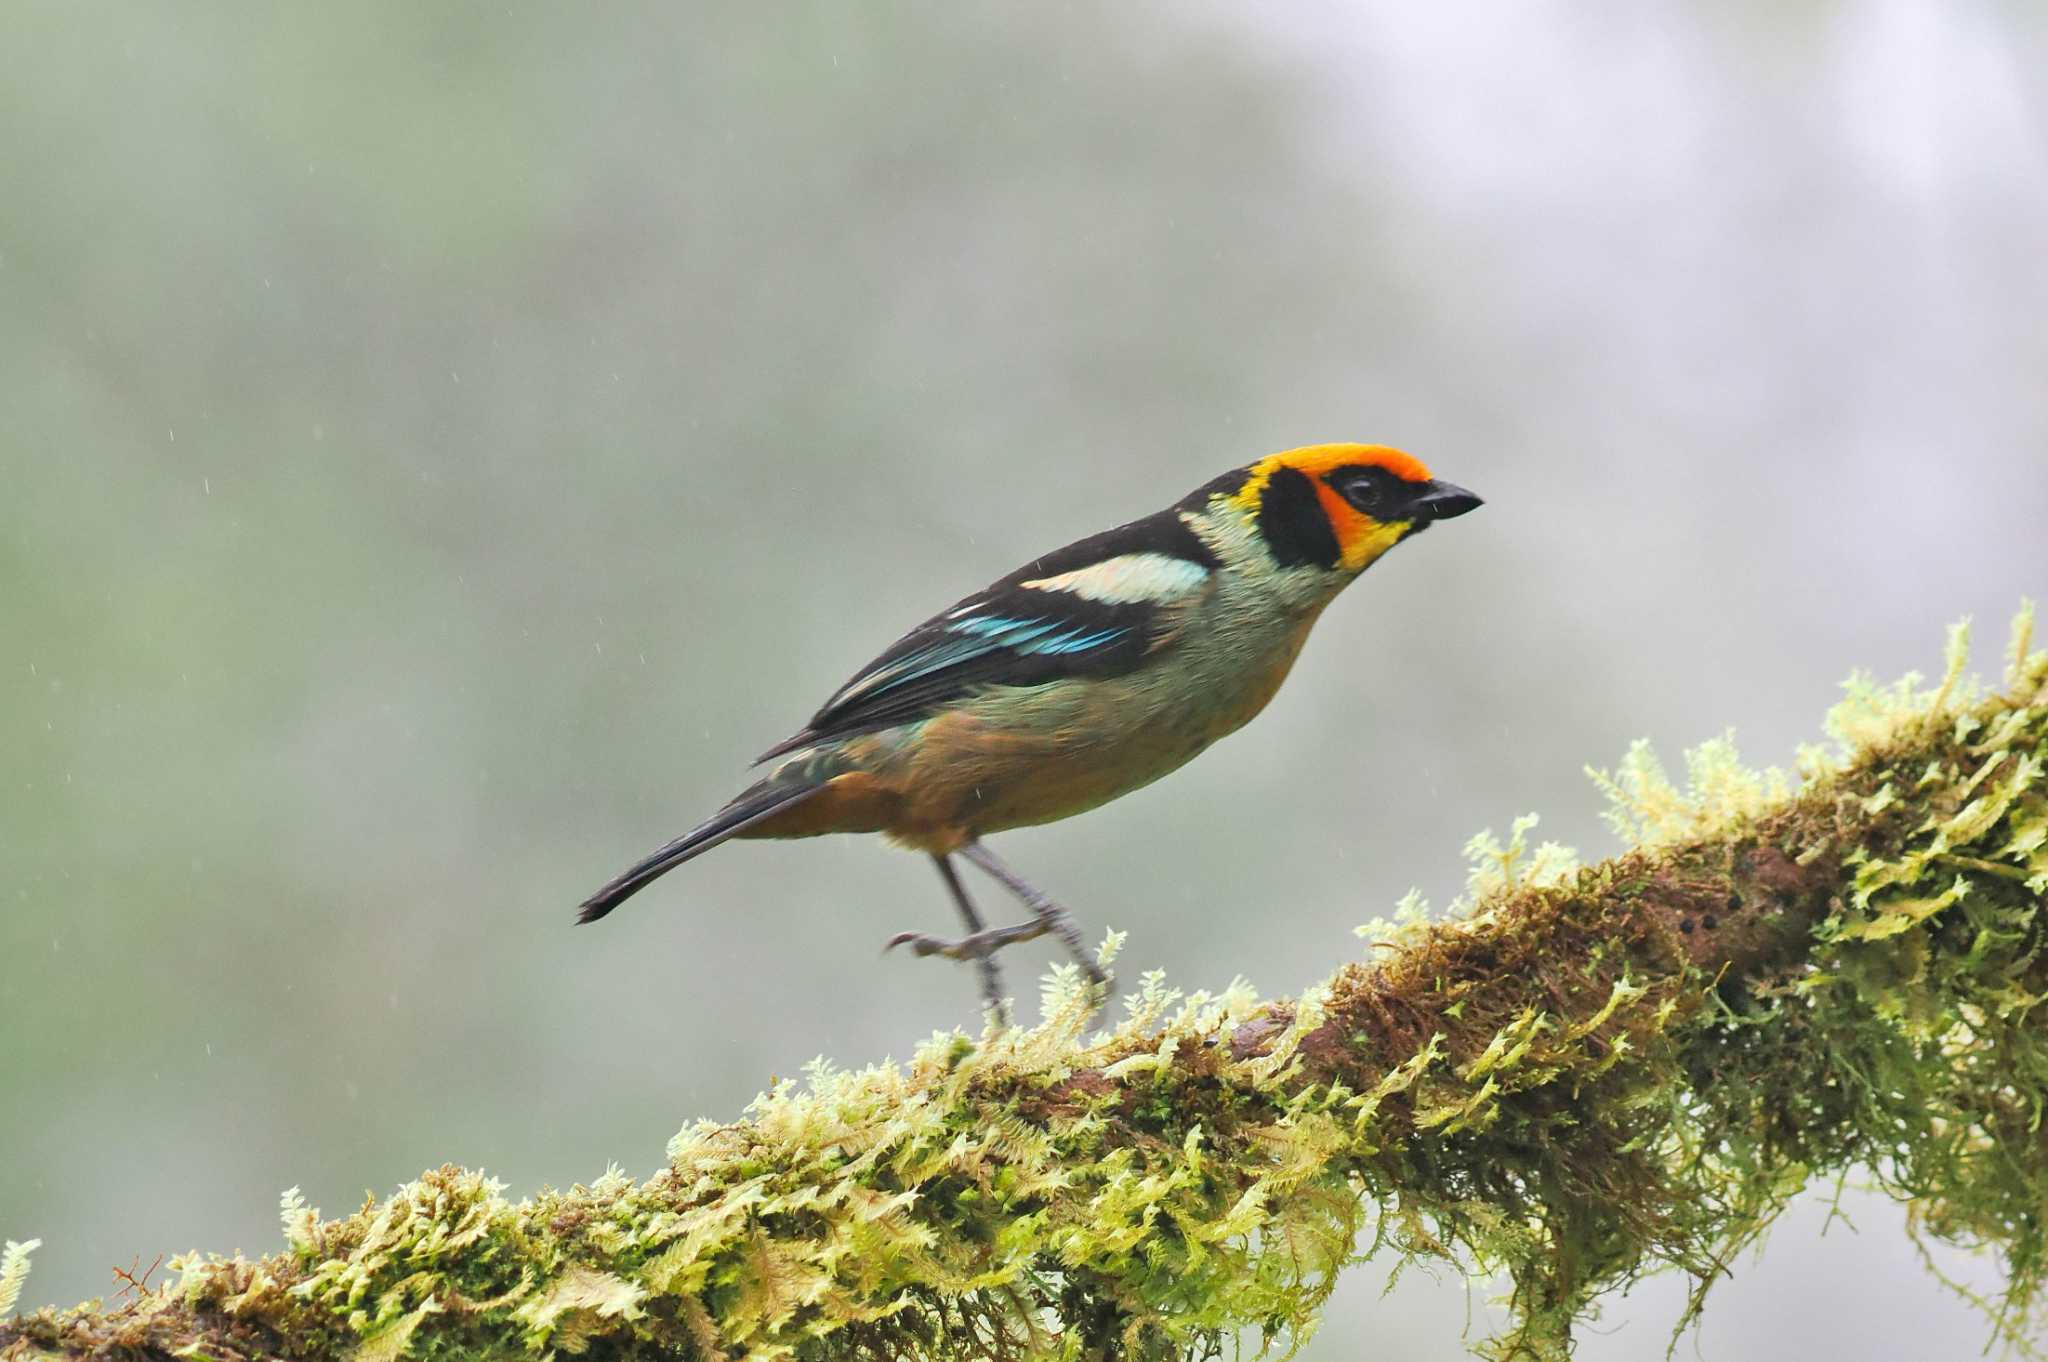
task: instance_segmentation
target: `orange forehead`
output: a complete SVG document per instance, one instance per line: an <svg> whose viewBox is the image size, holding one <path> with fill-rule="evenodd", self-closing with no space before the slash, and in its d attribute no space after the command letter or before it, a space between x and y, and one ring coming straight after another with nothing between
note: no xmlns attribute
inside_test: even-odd
<svg viewBox="0 0 2048 1362"><path fill-rule="evenodd" d="M1431 479L1430 471L1420 460L1398 449L1379 445L1339 443L1308 446L1281 452L1267 457L1254 466L1255 475L1262 467L1284 466L1293 468L1312 477L1319 478L1341 467L1362 465L1382 467L1406 481L1419 482Z"/></svg>

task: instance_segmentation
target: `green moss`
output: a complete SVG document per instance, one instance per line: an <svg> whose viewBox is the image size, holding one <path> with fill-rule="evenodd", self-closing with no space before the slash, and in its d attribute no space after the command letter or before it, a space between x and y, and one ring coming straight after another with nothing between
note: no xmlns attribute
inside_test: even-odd
<svg viewBox="0 0 2048 1362"><path fill-rule="evenodd" d="M18 1351L381 1359L557 1354L786 1358L1186 1357L1213 1354L1238 1335L1283 1354L1308 1337L1336 1274L1361 1251L1510 1280L1513 1326L1486 1355L1556 1360L1603 1294L1653 1270L1689 1273L1696 1313L1710 1285L1801 1188L1862 1168L1912 1207L1915 1233L1998 1253L2009 1283L1992 1327L2015 1343L2035 1324L2048 1245L2048 1045L2044 897L2048 892L2048 657L2031 652L2022 626L2001 694L1976 696L1962 679L1962 637L1934 688L1855 681L1830 721L1835 748L1802 753L1801 780L1746 769L1725 737L1689 755L1683 789L1640 747L1603 784L1636 849L1584 869L1564 848L1527 846L1532 819L1472 841L1471 903L1432 923L1418 900L1362 930L1372 953L1294 999L1260 1002L1244 987L1186 997L1150 975L1114 1024L1092 1017L1076 972L1056 971L1037 1027L931 1040L907 1066L812 1070L757 1100L740 1123L692 1125L645 1182L619 1174L515 1203L483 1175L448 1166L336 1221L285 1197L285 1251L262 1261L186 1258L175 1290L104 1309L39 1313L0 1327L0 1345Z"/></svg>
<svg viewBox="0 0 2048 1362"><path fill-rule="evenodd" d="M0 1251L0 1315L12 1310L29 1275L31 1254L40 1246L40 1240L18 1242L9 1240Z"/></svg>

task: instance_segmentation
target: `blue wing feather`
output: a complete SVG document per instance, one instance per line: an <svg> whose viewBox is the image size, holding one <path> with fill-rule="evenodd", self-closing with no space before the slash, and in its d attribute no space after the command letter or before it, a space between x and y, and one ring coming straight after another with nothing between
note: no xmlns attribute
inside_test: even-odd
<svg viewBox="0 0 2048 1362"><path fill-rule="evenodd" d="M1190 581L1204 579L1217 560L1172 510L1099 535L1037 560L911 631L843 685L800 732L763 755L762 760L823 741L915 721L985 686L1031 686L1068 677L1113 675L1137 665L1161 638L1161 599L1097 599L1078 591L1030 588L1022 583L1073 573L1135 553L1180 559Z"/></svg>
<svg viewBox="0 0 2048 1362"><path fill-rule="evenodd" d="M886 654L843 687L826 706L828 711L862 699L883 696L896 689L971 663L1006 655L1021 658L1046 657L1077 657L1115 644L1133 634L1132 626L1100 628L1056 613L1049 618L1018 617L1014 614L948 615L925 627L937 636L924 640L925 629L911 636L921 644L893 657Z"/></svg>

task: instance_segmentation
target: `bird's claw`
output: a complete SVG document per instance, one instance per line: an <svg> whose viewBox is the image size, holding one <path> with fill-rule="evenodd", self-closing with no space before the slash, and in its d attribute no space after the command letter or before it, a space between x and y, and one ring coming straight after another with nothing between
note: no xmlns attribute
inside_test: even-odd
<svg viewBox="0 0 2048 1362"><path fill-rule="evenodd" d="M1031 920L1006 927L988 928L966 893L945 854L933 857L969 931L963 938L949 939L914 931L898 933L885 945L885 951L908 945L918 957L940 956L974 962L980 972L985 1011L998 1027L1008 1026L1008 1013L995 954L1004 947L1052 935L1057 937L1085 974L1098 1005L1106 999L1111 977L1087 950L1065 909L1021 879L979 842L969 842L959 853L990 875L1024 903L1033 915Z"/></svg>
<svg viewBox="0 0 2048 1362"><path fill-rule="evenodd" d="M914 954L921 958L937 955L945 955L958 959L957 943L926 934L913 931L905 931L892 936L884 945L884 952L892 951L901 946L910 946Z"/></svg>
<svg viewBox="0 0 2048 1362"><path fill-rule="evenodd" d="M1034 920L1008 927L988 929L957 939L948 939L913 931L899 932L886 943L884 951L907 945L920 958L936 955L955 960L984 960L1006 946L1034 940L1051 930L1043 920Z"/></svg>
<svg viewBox="0 0 2048 1362"><path fill-rule="evenodd" d="M919 958L935 956L964 961L975 961L992 967L994 953L1006 946L1029 941L1054 932L1054 925L1042 918L1033 921L1003 928L989 929L954 940L916 931L898 932L885 943L884 952L907 946ZM1092 958L1076 953L1075 960L1092 987L1106 989L1113 983L1113 976ZM989 1006L999 1006L999 999L992 995L988 1000Z"/></svg>

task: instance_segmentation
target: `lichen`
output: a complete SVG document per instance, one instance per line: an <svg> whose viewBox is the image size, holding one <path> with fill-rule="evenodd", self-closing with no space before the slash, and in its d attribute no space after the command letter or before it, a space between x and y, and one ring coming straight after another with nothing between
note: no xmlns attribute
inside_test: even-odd
<svg viewBox="0 0 2048 1362"><path fill-rule="evenodd" d="M2048 655L2031 652L2030 615L2018 624L2002 691L1981 695L1963 677L1966 631L1957 631L1939 683L1854 681L1828 723L1834 745L1801 754L1801 780L1745 767L1726 738L1691 753L1682 789L1640 748L1601 783L1634 850L1582 868L1561 849L1527 850L1530 820L1474 841L1471 903L1432 923L1413 895L1396 919L1363 928L1368 953L1291 1000L1259 1001L1246 986L1186 995L1148 974L1112 1022L1094 1015L1077 971L1054 971L1035 1027L932 1037L907 1064L840 1069L823 1062L758 1098L740 1122L692 1124L644 1182L619 1173L515 1202L483 1174L447 1166L334 1221L285 1194L285 1250L264 1260L187 1256L171 1289L0 1325L0 1354L427 1359L518 1354L726 1358L1171 1358L1212 1355L1232 1342L1284 1356L1307 1340L1337 1273L1362 1255L1509 1281L1510 1329L1477 1347L1492 1358L1562 1359L1605 1293L1656 1270L1690 1275L1686 1318L1799 1190L1861 1168L1911 1207L1914 1234L1997 1253L2008 1282L1989 1328L2022 1349L2036 1326L2048 1256L2048 1033L2040 1007L2048 998Z"/></svg>
<svg viewBox="0 0 2048 1362"><path fill-rule="evenodd" d="M29 1276L31 1266L30 1259L34 1251L42 1245L40 1240L33 1239L23 1242L8 1240L0 1254L0 1314L12 1311Z"/></svg>

